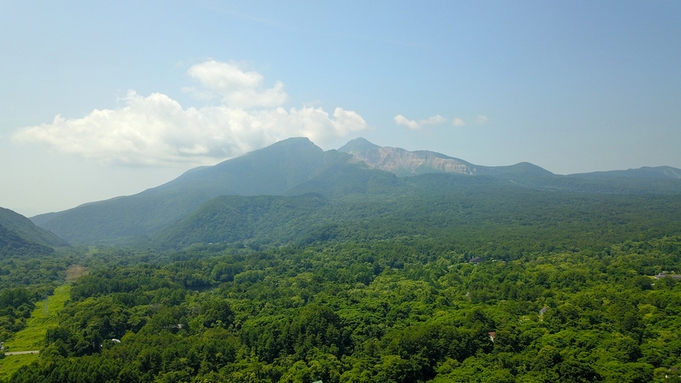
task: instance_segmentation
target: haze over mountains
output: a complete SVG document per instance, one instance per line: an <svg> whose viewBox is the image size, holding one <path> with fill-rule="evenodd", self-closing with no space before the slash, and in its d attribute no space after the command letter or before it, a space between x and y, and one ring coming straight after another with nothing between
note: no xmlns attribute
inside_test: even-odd
<svg viewBox="0 0 681 383"><path fill-rule="evenodd" d="M560 176L529 163L496 167L480 166L435 152L406 150L375 145L362 138L354 139L338 150L323 151L306 138L292 138L213 166L196 168L167 183L134 195L85 204L65 211L40 215L31 219L35 224L70 242L132 244L180 248L196 242L234 242L257 239L261 243L313 240L315 236L341 235L344 223L353 224L392 215L408 215L406 205L417 205L420 197L432 195L456 205L456 201L446 199L453 194L473 194L492 199L497 210L504 210L504 198L521 200L531 195L556 202L547 192L578 193L589 195L681 194L681 170L667 167L650 168ZM521 213L512 209L505 212L508 218Z"/></svg>

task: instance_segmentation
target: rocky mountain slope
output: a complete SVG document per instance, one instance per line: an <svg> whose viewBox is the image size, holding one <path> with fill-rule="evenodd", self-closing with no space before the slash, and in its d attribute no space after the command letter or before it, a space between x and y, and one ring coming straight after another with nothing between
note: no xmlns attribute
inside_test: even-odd
<svg viewBox="0 0 681 383"><path fill-rule="evenodd" d="M479 173L479 168L465 161L434 152L428 151L408 151L400 148L386 147L381 147L370 142L362 138L358 138L349 142L338 150L338 151L350 154L357 160L366 163L370 168L374 168L390 172L400 176L414 175L435 172L440 172L457 173L471 175Z"/></svg>

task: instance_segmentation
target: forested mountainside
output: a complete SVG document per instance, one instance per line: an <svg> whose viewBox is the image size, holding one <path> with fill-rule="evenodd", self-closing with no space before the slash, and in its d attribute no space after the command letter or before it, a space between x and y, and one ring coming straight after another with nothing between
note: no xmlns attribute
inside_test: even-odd
<svg viewBox="0 0 681 383"><path fill-rule="evenodd" d="M477 192L488 186L500 193L494 198L503 199L503 194L516 194L518 189L587 194L613 194L670 195L681 194L681 180L674 176L676 170L672 168L656 168L591 175L558 176L529 163L497 167L482 167L433 152L409 152L402 149L382 148L360 139L349 143L339 151L323 151L307 139L293 138L214 166L194 169L168 183L135 195L86 204L66 211L32 217L35 223L74 243L130 245L147 243L175 230L172 226L183 224L197 215L206 214L210 206L219 207L212 199L223 196L297 196L312 193L323 196L335 210L326 213L343 221L359 215L351 212L357 199L380 203L396 196L418 200L420 194L448 196L455 191ZM240 241L264 236L270 238L272 234L259 231L249 237L242 234L232 237ZM462 172L456 165L438 166L433 160L456 161L469 169ZM251 204L266 200L251 199ZM397 174L413 176L397 178ZM232 220L240 220L238 213ZM373 161L377 155L381 160Z"/></svg>
<svg viewBox="0 0 681 383"><path fill-rule="evenodd" d="M519 238L533 238L534 242L525 242L523 247L541 244L547 246L590 245L606 238L612 241L620 241L645 233L663 235L681 230L681 197L667 196L580 194L557 192L550 193L523 188L496 187L492 183L476 188L470 185L447 194L436 191L399 195L340 200L328 199L318 194L308 194L294 197L268 196L253 197L225 196L211 200L196 211L145 242L145 246L161 249L180 249L195 243L204 244L213 243L236 244L258 249L292 243L311 243L319 240L361 238L368 240L378 240L397 235L414 235L437 236L459 243L494 243L486 251L502 252L505 247Z"/></svg>
<svg viewBox="0 0 681 383"><path fill-rule="evenodd" d="M54 252L53 247L58 247L69 246L66 242L47 230L38 227L27 218L9 209L0 208L0 258L4 258L11 259L19 257L31 257L44 256Z"/></svg>
<svg viewBox="0 0 681 383"><path fill-rule="evenodd" d="M31 255L44 255L53 252L52 248L33 242L27 240L18 235L17 233L9 230L0 224L0 258L11 257L17 257Z"/></svg>
<svg viewBox="0 0 681 383"><path fill-rule="evenodd" d="M0 225L13 232L25 240L49 247L56 246L68 246L67 242L57 236L53 233L36 226L31 220L26 217L11 210L0 207Z"/></svg>

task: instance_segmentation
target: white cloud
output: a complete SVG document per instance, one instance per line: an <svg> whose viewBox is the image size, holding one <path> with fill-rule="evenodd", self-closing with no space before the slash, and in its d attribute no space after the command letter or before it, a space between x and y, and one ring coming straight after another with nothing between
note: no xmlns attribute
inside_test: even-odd
<svg viewBox="0 0 681 383"><path fill-rule="evenodd" d="M478 124L483 125L481 124L486 124L489 120L486 116L482 115L478 115L475 121Z"/></svg>
<svg viewBox="0 0 681 383"><path fill-rule="evenodd" d="M203 63L194 65L188 69L187 73L192 77L198 79L205 88L213 90L219 93L226 93L237 90L257 88L261 86L264 80L263 76L256 72L245 72L235 63L218 62L214 60L210 60Z"/></svg>
<svg viewBox="0 0 681 383"><path fill-rule="evenodd" d="M452 120L452 125L456 127L461 127L465 126L465 121L460 118L454 118L453 122Z"/></svg>
<svg viewBox="0 0 681 383"><path fill-rule="evenodd" d="M194 65L187 70L188 75L198 80L202 86L202 91L191 88L184 89L203 98L215 95L221 96L224 104L229 106L242 108L265 107L277 107L288 101L288 95L284 90L283 82L277 81L272 88L262 89L264 79L262 75L253 71L245 71L237 63L227 63L211 60L203 63Z"/></svg>
<svg viewBox="0 0 681 383"><path fill-rule="evenodd" d="M430 125L441 124L447 122L447 119L446 119L439 115L436 115L431 117L426 120L420 120L419 123L421 125Z"/></svg>
<svg viewBox="0 0 681 383"><path fill-rule="evenodd" d="M394 120L396 124L406 126L411 129L420 129L421 127L418 122L414 121L415 120L410 120L403 116L403 115L400 114L396 116L395 115Z"/></svg>
<svg viewBox="0 0 681 383"><path fill-rule="evenodd" d="M167 166L180 163L203 164L240 155L292 136L304 136L321 145L339 137L368 128L365 121L357 112L336 108L332 116L320 107L291 108L287 110L280 106L286 98L280 81L271 89L261 90L262 76L255 72L246 72L231 64L210 61L189 68L190 75L199 79L206 90L217 93L223 97L223 105L184 109L178 102L163 94L154 93L144 98L131 90L124 99L125 106L115 109L96 110L82 118L67 119L57 115L52 122L21 129L14 134L13 139L19 142L42 144L54 150L104 162L118 164ZM247 106L260 108L243 109Z"/></svg>
<svg viewBox="0 0 681 383"><path fill-rule="evenodd" d="M432 116L427 119L423 119L418 121L418 122L414 120L410 120L403 116L400 114L394 117L395 124L402 125L415 130L419 129L426 125L432 125L441 124L447 122L447 119L439 115Z"/></svg>

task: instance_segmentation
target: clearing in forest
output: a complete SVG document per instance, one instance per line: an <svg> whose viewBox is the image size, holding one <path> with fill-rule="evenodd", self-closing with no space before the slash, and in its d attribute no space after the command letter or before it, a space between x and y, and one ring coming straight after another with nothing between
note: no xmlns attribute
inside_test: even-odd
<svg viewBox="0 0 681 383"><path fill-rule="evenodd" d="M15 334L13 338L5 343L5 352L32 351L42 348L47 330L52 327L56 327L58 323L58 312L63 308L65 303L70 298L70 285L64 285L55 289L54 294L50 296L45 300L37 302L34 310L24 329ZM5 381L15 371L22 366L30 363L38 358L39 354L23 354L21 355L7 355L4 359L0 359L0 382Z"/></svg>

